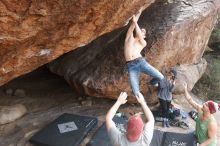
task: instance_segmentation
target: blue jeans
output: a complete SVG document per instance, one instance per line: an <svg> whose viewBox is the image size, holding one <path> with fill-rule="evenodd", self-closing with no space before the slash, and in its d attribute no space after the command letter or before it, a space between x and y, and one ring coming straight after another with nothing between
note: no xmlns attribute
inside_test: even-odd
<svg viewBox="0 0 220 146"><path fill-rule="evenodd" d="M148 63L146 61L144 58L139 58L137 59L136 59L127 63L128 72L130 83L134 96L138 95L139 89L139 77L141 72L143 72L143 73L151 76L152 78L153 76L152 82L153 80L153 84L157 83L165 77L156 69Z"/></svg>

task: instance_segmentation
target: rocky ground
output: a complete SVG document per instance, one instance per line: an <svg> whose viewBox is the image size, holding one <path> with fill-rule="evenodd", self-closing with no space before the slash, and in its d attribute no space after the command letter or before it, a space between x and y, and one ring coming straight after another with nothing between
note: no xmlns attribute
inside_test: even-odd
<svg viewBox="0 0 220 146"><path fill-rule="evenodd" d="M93 116L97 116L99 120L98 128L103 122L105 114L110 107L114 102L114 100L107 99L103 99L92 97L86 97L75 94L71 88L67 84L64 80L57 76L48 72L44 67L27 75L21 77L5 85L0 88L0 106L12 106L19 104L21 104L26 107L26 111L24 111L25 115L11 123L0 125L0 146L32 146L28 141L33 134L52 121L63 113L72 113ZM137 112L141 111L140 106L133 104L126 104L120 108L120 112L124 113L127 115ZM82 146L86 145L90 139L97 129L96 128L85 138L81 145ZM188 132L180 128L171 127L168 131L179 132ZM176 96L175 102L184 103L184 98ZM160 127L161 123L157 123L156 128L163 130L167 130ZM189 118L190 127L194 127L194 122ZM220 116L216 115L219 121ZM220 137L220 132L218 132L218 137ZM217 123L220 125L220 122Z"/></svg>

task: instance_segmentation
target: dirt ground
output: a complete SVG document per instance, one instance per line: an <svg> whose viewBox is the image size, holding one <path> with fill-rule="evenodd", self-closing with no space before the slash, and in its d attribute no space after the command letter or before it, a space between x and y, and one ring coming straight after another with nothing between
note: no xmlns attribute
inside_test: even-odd
<svg viewBox="0 0 220 146"><path fill-rule="evenodd" d="M8 106L18 104L23 104L27 109L27 113L21 118L11 123L0 126L0 146L33 146L28 141L32 135L41 129L59 116L64 113L69 113L85 115L94 116L98 117L99 122L97 127L91 131L91 132L83 141L80 146L85 146L89 141L95 132L98 128L104 121L105 114L115 101L113 100L103 98L89 97L78 95L73 91L63 79L51 73L43 67L31 73L18 78L1 87L0 88L0 106ZM123 113L128 116L129 115L141 111L140 107L136 104L126 104L121 107L119 111ZM17 89L21 89L25 92L25 96L19 97L13 94L12 95L6 94L6 91L10 89L14 92ZM180 132L188 132L188 130L184 130L180 128L175 128L173 127L168 129L169 131ZM162 128L161 127L161 123L156 123L155 128L163 130L167 130ZM217 120L220 127L220 115L216 115ZM190 127L194 127L194 123L190 119ZM218 140L220 137L220 132L218 132Z"/></svg>

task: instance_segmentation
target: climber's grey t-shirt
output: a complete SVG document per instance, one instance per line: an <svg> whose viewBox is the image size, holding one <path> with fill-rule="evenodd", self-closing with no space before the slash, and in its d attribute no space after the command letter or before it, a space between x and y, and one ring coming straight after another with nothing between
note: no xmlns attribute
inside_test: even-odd
<svg viewBox="0 0 220 146"><path fill-rule="evenodd" d="M125 134L121 133L117 127L115 126L113 126L113 127L109 129L108 134L111 141L114 146L149 146L152 139L154 128L154 123L149 123L149 122L145 124L143 131L141 135L138 140L139 141L133 142L129 142L127 139Z"/></svg>

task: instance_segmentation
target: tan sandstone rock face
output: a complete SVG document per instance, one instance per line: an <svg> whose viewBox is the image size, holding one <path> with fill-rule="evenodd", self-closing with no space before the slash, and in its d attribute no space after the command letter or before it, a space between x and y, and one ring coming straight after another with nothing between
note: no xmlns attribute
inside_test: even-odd
<svg viewBox="0 0 220 146"><path fill-rule="evenodd" d="M177 72L177 77L174 92L174 94L183 93L184 93L183 81L184 82L186 82L188 86L188 90L191 91L195 84L201 77L205 71L207 66L207 63L205 59L201 59L197 64L186 65L182 65L178 66L175 68Z"/></svg>
<svg viewBox="0 0 220 146"><path fill-rule="evenodd" d="M109 32L124 25L134 13L136 13L142 6L146 7L154 1L152 0L127 0L123 1L115 0L88 1L84 0L73 1L69 0L50 0L52 1L36 0L32 1L28 0L1 0L0 3L0 85L1 85L16 77L31 71L42 65L47 63L64 54L79 47L87 44L102 34Z"/></svg>
<svg viewBox="0 0 220 146"><path fill-rule="evenodd" d="M27 113L27 110L25 106L21 104L15 104L17 105L9 106L0 106L0 125L4 124L9 123L16 120L17 119L18 119L23 116L23 115Z"/></svg>
<svg viewBox="0 0 220 146"><path fill-rule="evenodd" d="M182 64L190 65L199 64L212 30L216 22L217 15L217 11L220 5L218 0L213 0L209 1L201 0L192 1L188 0L180 0L167 2L158 0L147 8L142 14L138 23L147 30L147 47L142 51L148 61L159 70L167 69L178 66ZM117 98L121 91L128 91L130 96L131 94L125 60L123 54L123 45L128 25L105 35L97 39L88 45L80 48L63 56L50 64L50 70L64 77L71 86L80 93L95 96L102 97ZM157 99L155 94L149 94L148 85L149 77L142 74L140 77L140 89L147 97L147 102L155 102ZM187 75L187 81L193 78L191 82L188 82L191 89L199 78L205 69L206 65L202 63L203 70L193 69L193 72L183 71L183 80ZM199 72L197 76L188 76L189 74L194 74L194 71ZM176 91L182 90L177 87ZM134 96L130 101L135 100Z"/></svg>

